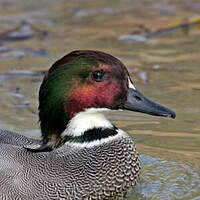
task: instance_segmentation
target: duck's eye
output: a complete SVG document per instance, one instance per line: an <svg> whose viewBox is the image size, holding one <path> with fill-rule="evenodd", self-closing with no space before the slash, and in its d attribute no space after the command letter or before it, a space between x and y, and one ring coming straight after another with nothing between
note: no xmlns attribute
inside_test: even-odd
<svg viewBox="0 0 200 200"><path fill-rule="evenodd" d="M104 80L104 76L105 72L101 69L102 70L97 70L92 72L92 79L97 82L100 82Z"/></svg>

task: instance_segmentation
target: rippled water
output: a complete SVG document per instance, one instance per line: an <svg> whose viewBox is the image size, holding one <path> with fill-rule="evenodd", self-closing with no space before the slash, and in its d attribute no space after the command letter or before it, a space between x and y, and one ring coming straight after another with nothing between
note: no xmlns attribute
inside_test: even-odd
<svg viewBox="0 0 200 200"><path fill-rule="evenodd" d="M163 199L167 200L174 199L197 199L196 196L200 189L200 178L198 169L192 169L192 166L179 162L165 160L161 158L156 158L144 155L142 157L142 161L144 168L143 174L145 174L142 179L140 188L141 192L144 198L149 199Z"/></svg>
<svg viewBox="0 0 200 200"><path fill-rule="evenodd" d="M166 200L200 200L200 194L200 84L200 60L199 41L200 30L196 28L191 29L188 36L179 31L156 37L144 42L134 43L117 39L122 35L129 34L137 29L137 24L144 24L150 28L154 29L165 26L174 21L199 14L199 3L194 0L182 1L168 1L162 2L155 0L131 1L133 0L101 1L48 1L48 8L45 0L40 1L36 0L28 4L20 0L17 5L4 1L0 1L0 22L3 30L11 29L24 20L36 27L37 34L32 30L33 38L16 42L1 43L0 52L0 128L12 130L29 136L40 137L40 133L37 114L39 86L42 80L43 74L55 60L74 49L98 49L109 53L121 59L126 65L137 88L147 97L176 111L177 116L175 120L150 116L126 111L113 113L108 116L117 126L128 132L133 138L141 155L142 165L141 183L137 187L137 192L129 199Z"/></svg>

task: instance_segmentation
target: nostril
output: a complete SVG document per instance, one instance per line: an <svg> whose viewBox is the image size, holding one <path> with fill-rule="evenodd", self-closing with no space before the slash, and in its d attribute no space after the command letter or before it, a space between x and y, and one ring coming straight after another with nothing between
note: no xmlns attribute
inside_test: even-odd
<svg viewBox="0 0 200 200"><path fill-rule="evenodd" d="M141 97L134 95L134 97L137 101L141 101L142 100Z"/></svg>

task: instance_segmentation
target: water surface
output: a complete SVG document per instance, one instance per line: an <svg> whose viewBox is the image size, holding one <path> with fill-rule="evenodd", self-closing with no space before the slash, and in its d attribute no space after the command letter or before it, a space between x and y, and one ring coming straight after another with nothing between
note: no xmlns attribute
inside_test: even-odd
<svg viewBox="0 0 200 200"><path fill-rule="evenodd" d="M23 0L15 2L9 1L0 1L0 21L2 30L9 31L13 29L25 20L32 25L25 34L32 34L31 38L18 41L8 41L1 44L0 55L0 128L11 130L33 137L40 137L40 133L38 121L38 93L44 71L48 69L54 61L70 51L77 49L88 49L101 50L120 58L128 68L136 87L147 97L176 111L177 116L175 120L150 116L145 114L128 112L116 112L108 116L117 126L128 132L133 138L141 155L142 165L141 183L137 186L137 192L130 199L174 200L178 199L185 200L200 200L200 194L200 90L200 60L199 41L200 30L196 28L191 29L189 35L179 31L153 38L144 42L133 43L117 39L122 35L129 34L137 29L138 24L144 24L152 29L157 29L178 20L199 14L199 8L200 2L191 0L185 1L167 1L161 2L156 0L146 1L125 0L97 1L61 1L41 1L37 0L27 3ZM27 27L22 30L27 31Z"/></svg>

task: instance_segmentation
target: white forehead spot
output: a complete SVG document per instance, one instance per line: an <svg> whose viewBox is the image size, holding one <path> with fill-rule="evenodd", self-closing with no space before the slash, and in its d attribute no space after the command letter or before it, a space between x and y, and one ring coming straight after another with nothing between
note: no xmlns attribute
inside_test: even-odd
<svg viewBox="0 0 200 200"><path fill-rule="evenodd" d="M129 78L128 79L129 88L131 88L135 90L136 90L135 86L133 85Z"/></svg>

